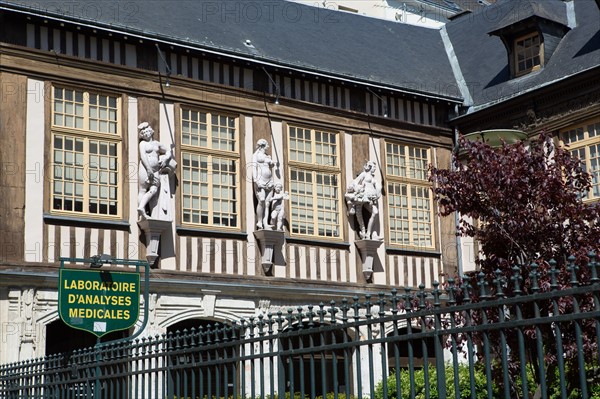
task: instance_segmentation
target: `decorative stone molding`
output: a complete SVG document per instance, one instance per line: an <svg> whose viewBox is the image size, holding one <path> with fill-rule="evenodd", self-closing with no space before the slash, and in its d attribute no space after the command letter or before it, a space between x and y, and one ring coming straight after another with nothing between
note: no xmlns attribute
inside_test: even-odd
<svg viewBox="0 0 600 399"><path fill-rule="evenodd" d="M160 240L163 233L171 230L172 221L147 218L142 220L138 221L139 226L145 234L147 248L146 257L151 267L154 267L156 260L159 256L158 252L160 247Z"/></svg>
<svg viewBox="0 0 600 399"><path fill-rule="evenodd" d="M283 231L273 230L265 230L261 229L254 232L254 234L260 246L261 256L262 254L261 263L265 274L270 274L274 263L274 258L275 250L281 248L285 239Z"/></svg>
<svg viewBox="0 0 600 399"><path fill-rule="evenodd" d="M355 244L359 251L361 257L363 274L365 278L368 282L371 281L373 270L373 261L378 249L383 242L384 241L378 240L369 240L365 239L356 241Z"/></svg>

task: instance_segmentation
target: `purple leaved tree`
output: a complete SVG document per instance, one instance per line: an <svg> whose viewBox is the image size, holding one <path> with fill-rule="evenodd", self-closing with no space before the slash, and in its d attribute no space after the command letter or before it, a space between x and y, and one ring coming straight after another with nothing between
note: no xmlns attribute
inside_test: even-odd
<svg viewBox="0 0 600 399"><path fill-rule="evenodd" d="M480 276L489 283L490 295L495 295L500 286L503 295L510 295L514 289L516 269L522 278L518 281L521 295L571 287L572 274L568 264L578 266L576 274L579 284L589 284L590 275L588 254L600 248L599 204L583 201L591 187L591 176L585 172L580 161L566 148L557 145L549 135L542 134L528 143L503 144L496 149L481 141L458 140L460 151L454 155L452 169L430 168L430 179L434 184L434 194L441 215L448 216L457 212L460 216L456 234L474 238L478 244L477 262ZM544 348L549 386L554 383L557 354L552 325L544 325L536 332L544 335L544 342L551 343ZM595 323L582 325L586 362L597 363L598 352ZM577 373L574 330L566 328L563 333L566 369L570 373ZM536 330L532 327L525 329L528 355L537 379L539 369L535 340ZM519 366L516 333L508 336L511 375L511 381L515 380ZM578 298L579 311L583 312L595 309L592 295ZM566 297L557 305L561 313L575 312L573 300ZM534 262L538 265L537 281L533 283L529 273ZM549 260L556 261L556 281L553 285ZM578 378L568 378L569 391L576 392ZM541 314L556 312L549 300ZM501 345L494 345L494 349L500 357ZM533 312L533 308L523 307L522 312ZM474 322L481 321L481 316L474 315ZM497 284L498 279L504 281L502 285ZM473 300L481 300L475 295Z"/></svg>

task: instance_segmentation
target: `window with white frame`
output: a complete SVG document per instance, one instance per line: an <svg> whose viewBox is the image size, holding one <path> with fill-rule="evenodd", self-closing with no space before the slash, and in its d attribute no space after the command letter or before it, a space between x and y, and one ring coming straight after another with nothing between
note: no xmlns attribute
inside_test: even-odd
<svg viewBox="0 0 600 399"><path fill-rule="evenodd" d="M238 202L239 198L239 175L238 118L213 112L182 108L180 129L181 133L181 202L182 222L186 224L227 228L239 228Z"/></svg>
<svg viewBox="0 0 600 399"><path fill-rule="evenodd" d="M73 214L97 217L121 217L121 208L119 201L121 194L119 165L119 157L121 149L121 98L117 96L63 87L52 87L52 143L51 212L56 213Z"/></svg>
<svg viewBox="0 0 600 399"><path fill-rule="evenodd" d="M341 238L340 208L340 179L341 169L339 153L340 149L338 133L294 126L288 126L288 165L290 196L290 229L292 234L305 236Z"/></svg>
<svg viewBox="0 0 600 399"><path fill-rule="evenodd" d="M428 180L428 168L430 161L430 149L422 147L413 146L397 143L387 142L385 148L388 216L389 236L390 244L419 249L434 249L433 229L433 199L431 189L431 184Z"/></svg>
<svg viewBox="0 0 600 399"><path fill-rule="evenodd" d="M600 118L581 125L567 130L561 133L561 138L563 143L569 146L571 153L579 158L585 171L591 175L592 179L592 188L585 194L584 198L590 200L596 200L600 199Z"/></svg>

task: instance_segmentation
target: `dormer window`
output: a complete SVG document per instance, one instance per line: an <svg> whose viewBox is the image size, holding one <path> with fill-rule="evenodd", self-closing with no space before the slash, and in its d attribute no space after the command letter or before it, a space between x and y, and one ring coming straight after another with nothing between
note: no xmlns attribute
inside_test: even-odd
<svg viewBox="0 0 600 399"><path fill-rule="evenodd" d="M541 41L540 35L536 32L517 38L514 42L514 57L515 67L514 69L516 77L538 69L542 66L543 60L543 44Z"/></svg>
<svg viewBox="0 0 600 399"><path fill-rule="evenodd" d="M520 0L518 12L507 12L488 33L501 39L507 51L508 66L510 71L510 78L516 78L540 70L549 63L552 55L569 29L567 14L567 8L564 2L557 0Z"/></svg>

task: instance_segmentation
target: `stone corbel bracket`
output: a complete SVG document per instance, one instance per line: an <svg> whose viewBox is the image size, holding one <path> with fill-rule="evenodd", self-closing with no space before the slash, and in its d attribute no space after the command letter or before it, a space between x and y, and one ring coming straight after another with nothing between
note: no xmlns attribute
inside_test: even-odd
<svg viewBox="0 0 600 399"><path fill-rule="evenodd" d="M261 229L254 232L255 237L259 244L262 257L261 258L261 264L266 275L271 273L274 262L274 254L276 248L280 248L283 244L285 239L283 231L273 230L265 230Z"/></svg>
<svg viewBox="0 0 600 399"><path fill-rule="evenodd" d="M363 274L367 282L371 281L372 276L373 272L373 261L378 249L384 241L378 240L365 240L360 240L354 242L359 252L361 257Z"/></svg>
<svg viewBox="0 0 600 399"><path fill-rule="evenodd" d="M141 220L137 223L145 234L147 248L146 253L146 257L149 263L152 267L159 256L158 252L159 252L161 236L165 231L169 231L172 227L172 222L167 220L162 220L150 218L148 218Z"/></svg>

